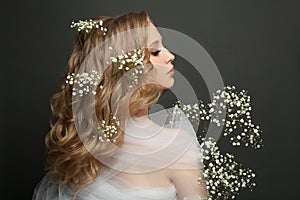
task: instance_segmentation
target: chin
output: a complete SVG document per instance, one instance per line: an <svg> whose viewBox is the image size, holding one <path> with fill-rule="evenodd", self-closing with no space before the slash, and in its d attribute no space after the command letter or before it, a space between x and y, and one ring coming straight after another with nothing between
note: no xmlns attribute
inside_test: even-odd
<svg viewBox="0 0 300 200"><path fill-rule="evenodd" d="M169 81L163 84L165 85L162 86L164 90L166 90L172 88L174 85L174 79L175 78L171 77L170 81Z"/></svg>
<svg viewBox="0 0 300 200"><path fill-rule="evenodd" d="M170 84L169 88L172 88L174 86L174 82L175 82L173 77L172 77L170 82L172 83Z"/></svg>

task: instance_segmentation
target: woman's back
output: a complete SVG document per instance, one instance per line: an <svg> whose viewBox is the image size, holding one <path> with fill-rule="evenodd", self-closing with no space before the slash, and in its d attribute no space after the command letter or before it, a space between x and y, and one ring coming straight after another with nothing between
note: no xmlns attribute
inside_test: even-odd
<svg viewBox="0 0 300 200"><path fill-rule="evenodd" d="M83 188L79 194L78 199L85 200L108 199L117 200L121 199L152 200L174 200L181 199L189 194L197 193L201 190L193 191L189 191L192 185L193 179L196 183L196 179L200 176L188 177L190 171L196 171L200 173L200 160L198 146L193 129L192 125L179 108L174 107L167 110L157 112L149 115L151 120L152 119L159 123L168 119L173 119L173 123L164 123L163 127L151 121L149 122L148 117L143 117L133 120L129 120L125 130L124 144L115 154L110 155L109 159L103 161L106 165L102 167L98 176L94 182ZM45 178L39 189L36 189L36 199L71 199L73 193L66 185L53 185L49 187L49 183ZM180 185L185 178L189 180L185 185ZM49 198L40 198L47 192ZM183 177L178 176L183 172Z"/></svg>

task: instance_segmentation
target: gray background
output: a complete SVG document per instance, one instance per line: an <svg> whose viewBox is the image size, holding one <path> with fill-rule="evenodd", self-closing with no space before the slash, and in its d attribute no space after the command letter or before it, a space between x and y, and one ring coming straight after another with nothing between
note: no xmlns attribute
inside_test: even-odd
<svg viewBox="0 0 300 200"><path fill-rule="evenodd" d="M140 1L134 0L112 1L80 0L64 1L46 1L28 0L1 4L1 59L2 63L1 70L1 133L1 178L2 186L1 199L30 199L34 187L43 176L44 148L43 138L49 129L48 120L50 115L49 102L50 96L59 90L58 79L64 72L72 47L75 32L68 27L71 21L99 15L116 15L132 11L147 11L158 26L176 30L186 34L199 42L209 53L219 68L226 85L232 84L249 91L252 98L253 116L254 123L262 127L265 147L259 151L226 147L226 151L234 152L237 156L237 160L257 173L257 188L253 191L243 190L237 199L290 199L296 196L299 186L299 127L299 109L298 104L300 99L299 80L300 8L298 1L249 1L235 0L217 1L213 0L201 1ZM202 78L189 75L188 64L178 56L174 66L186 74L194 85L200 98L207 99L207 93ZM166 96L163 101L167 102Z"/></svg>

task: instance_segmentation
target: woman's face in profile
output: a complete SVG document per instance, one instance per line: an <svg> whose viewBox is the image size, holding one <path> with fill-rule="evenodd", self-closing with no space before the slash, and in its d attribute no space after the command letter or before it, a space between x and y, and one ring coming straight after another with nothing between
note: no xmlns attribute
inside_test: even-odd
<svg viewBox="0 0 300 200"><path fill-rule="evenodd" d="M150 61L156 70L155 79L159 84L166 88L171 88L174 84L174 77L173 79L174 71L174 67L172 63L172 62L175 58L175 56L166 49L163 45L161 36L158 31L152 23L150 25L148 39L148 48L150 52Z"/></svg>

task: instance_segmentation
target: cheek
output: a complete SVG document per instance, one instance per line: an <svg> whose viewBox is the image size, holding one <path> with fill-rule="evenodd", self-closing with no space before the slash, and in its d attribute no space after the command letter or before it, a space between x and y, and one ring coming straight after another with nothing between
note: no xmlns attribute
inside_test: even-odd
<svg viewBox="0 0 300 200"><path fill-rule="evenodd" d="M157 56L150 56L150 61L153 65L158 64L162 63L160 62L160 58Z"/></svg>
<svg viewBox="0 0 300 200"><path fill-rule="evenodd" d="M155 63L155 59L151 56L149 60L153 65Z"/></svg>
<svg viewBox="0 0 300 200"><path fill-rule="evenodd" d="M174 81L173 77L169 77L165 72L166 71L162 70L161 66L157 65L156 65L152 63L154 69L153 69L152 73L152 77L156 83L161 85L164 89L171 88L173 86L174 82Z"/></svg>
<svg viewBox="0 0 300 200"><path fill-rule="evenodd" d="M151 56L149 60L150 60L150 61L153 66L155 73L154 71L153 77L159 82L163 82L161 81L167 78L167 75L164 69L163 68L164 65L159 56Z"/></svg>

